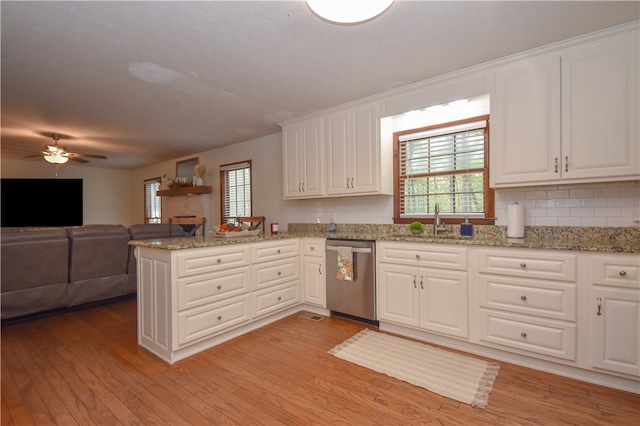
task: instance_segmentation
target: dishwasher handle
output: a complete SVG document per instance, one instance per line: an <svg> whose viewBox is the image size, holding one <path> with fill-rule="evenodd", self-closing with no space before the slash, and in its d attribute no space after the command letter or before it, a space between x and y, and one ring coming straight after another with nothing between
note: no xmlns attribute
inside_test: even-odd
<svg viewBox="0 0 640 426"><path fill-rule="evenodd" d="M351 248L351 251L355 253L372 253L372 249L370 248ZM338 246L326 246L326 249L329 250L334 251L338 251Z"/></svg>

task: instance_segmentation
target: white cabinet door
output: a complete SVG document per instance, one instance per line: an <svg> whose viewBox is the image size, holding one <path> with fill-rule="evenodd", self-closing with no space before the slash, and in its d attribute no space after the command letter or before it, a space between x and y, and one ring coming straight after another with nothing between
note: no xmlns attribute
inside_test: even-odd
<svg viewBox="0 0 640 426"><path fill-rule="evenodd" d="M348 195L381 193L380 174L381 162L380 125L379 108L377 104L371 104L360 107L336 112L326 117L326 133L328 157L328 195Z"/></svg>
<svg viewBox="0 0 640 426"><path fill-rule="evenodd" d="M562 138L563 178L569 179L621 177L636 178L640 175L639 110L639 42L638 33L587 44L562 54Z"/></svg>
<svg viewBox="0 0 640 426"><path fill-rule="evenodd" d="M420 325L420 296L418 292L418 278L419 270L415 268L385 264L379 264L378 268L377 287L379 304L378 309L378 316L379 320L387 320L392 322L416 327Z"/></svg>
<svg viewBox="0 0 640 426"><path fill-rule="evenodd" d="M467 273L445 270L421 269L419 281L420 293L420 327L428 330L459 337L468 338L469 333L468 318L469 309L468 302L468 284Z"/></svg>
<svg viewBox="0 0 640 426"><path fill-rule="evenodd" d="M636 179L640 174L640 138L639 39L637 31L601 40L594 41L556 53L522 61L496 70L491 103L491 183L492 187L503 187L540 184L598 182Z"/></svg>
<svg viewBox="0 0 640 426"><path fill-rule="evenodd" d="M560 137L561 133L560 110L560 57L553 55L524 61L499 70L495 73L495 88L491 100L491 163L491 187L506 184L540 182L560 178Z"/></svg>
<svg viewBox="0 0 640 426"><path fill-rule="evenodd" d="M324 263L322 257L305 257L303 270L304 276L304 303L311 304L325 308L326 306L326 287L324 273Z"/></svg>
<svg viewBox="0 0 640 426"><path fill-rule="evenodd" d="M324 195L324 177L323 173L324 163L322 132L322 119L312 119L302 122L283 127L283 198L311 198Z"/></svg>
<svg viewBox="0 0 640 426"><path fill-rule="evenodd" d="M632 375L636 377L640 376L640 291L636 289L608 288L594 288L592 292L593 303L592 308L592 330L593 334L591 351L592 355L592 365L597 369L603 369Z"/></svg>

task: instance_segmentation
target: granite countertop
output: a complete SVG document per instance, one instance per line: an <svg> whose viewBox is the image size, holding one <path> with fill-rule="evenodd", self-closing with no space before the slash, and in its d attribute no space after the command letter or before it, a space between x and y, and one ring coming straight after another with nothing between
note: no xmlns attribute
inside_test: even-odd
<svg viewBox="0 0 640 426"><path fill-rule="evenodd" d="M409 233L406 225L339 225L336 233L329 234L324 224L289 224L289 232L273 235L232 238L223 238L214 236L130 241L131 245L136 246L172 250L220 246L234 244L284 240L289 238L310 237L334 239L388 241L479 246L566 250L613 253L640 253L640 227L618 228L526 227L524 239L507 239L506 228L497 226L477 226L473 237L460 237L459 226L451 225L449 230L442 235L434 236L427 231L418 236Z"/></svg>

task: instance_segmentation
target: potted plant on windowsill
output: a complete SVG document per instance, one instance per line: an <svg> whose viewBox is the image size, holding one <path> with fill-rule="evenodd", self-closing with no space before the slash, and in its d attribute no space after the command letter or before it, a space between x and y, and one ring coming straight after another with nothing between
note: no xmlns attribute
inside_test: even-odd
<svg viewBox="0 0 640 426"><path fill-rule="evenodd" d="M423 224L417 221L413 222L409 225L409 228L412 234L420 234L424 232Z"/></svg>

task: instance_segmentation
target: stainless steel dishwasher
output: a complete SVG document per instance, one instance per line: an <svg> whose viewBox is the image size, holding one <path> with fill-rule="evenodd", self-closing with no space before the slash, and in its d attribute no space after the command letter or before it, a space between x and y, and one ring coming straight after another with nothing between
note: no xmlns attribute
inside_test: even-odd
<svg viewBox="0 0 640 426"><path fill-rule="evenodd" d="M375 257L375 241L328 239L326 243L326 288L327 308L335 315L340 315L367 322L374 325L378 324L376 312ZM345 247L350 252L353 266L353 281L338 278L338 251L344 252Z"/></svg>

